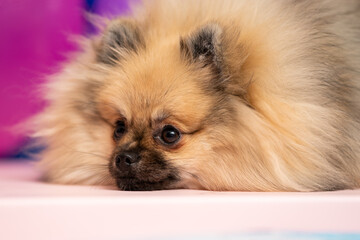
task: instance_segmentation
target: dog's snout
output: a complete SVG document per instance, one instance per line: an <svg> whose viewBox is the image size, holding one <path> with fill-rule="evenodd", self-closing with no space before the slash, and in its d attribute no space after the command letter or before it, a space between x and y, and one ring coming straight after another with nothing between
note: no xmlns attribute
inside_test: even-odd
<svg viewBox="0 0 360 240"><path fill-rule="evenodd" d="M116 167L121 170L137 163L141 160L141 158L140 154L133 152L122 152L117 155L115 160L116 162Z"/></svg>

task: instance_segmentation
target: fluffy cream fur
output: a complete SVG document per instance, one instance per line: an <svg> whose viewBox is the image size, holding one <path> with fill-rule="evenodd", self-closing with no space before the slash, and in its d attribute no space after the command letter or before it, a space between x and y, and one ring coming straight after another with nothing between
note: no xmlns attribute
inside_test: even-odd
<svg viewBox="0 0 360 240"><path fill-rule="evenodd" d="M149 1L134 7L133 15L127 19L114 19L101 36L83 41L83 50L49 81L44 90L49 106L34 120L37 137L41 137L48 148L41 155L41 164L48 179L53 182L71 184L99 184L115 186L115 180L110 174L108 169L116 143L112 140L113 126L120 111L125 112L127 119L134 119L134 127L143 126L141 122L160 114L162 109L168 109L178 118L171 120L187 132L202 129L195 134L184 134L180 147L175 151L170 151L152 143L147 143L162 152L168 162L178 170L180 180L169 188L192 188L214 190L283 191L308 191L356 188L360 186L360 101L359 96L360 72L360 3L356 0L338 1L334 0L302 1L268 0ZM222 54L222 71L226 73L224 94L216 97L199 86L212 84L210 71L184 62L180 50L180 39L188 39L204 26L208 26L219 36ZM128 49L114 49L122 59L110 65L97 61L108 32L114 30L125 21L130 21L140 33L144 47L135 52Z"/></svg>

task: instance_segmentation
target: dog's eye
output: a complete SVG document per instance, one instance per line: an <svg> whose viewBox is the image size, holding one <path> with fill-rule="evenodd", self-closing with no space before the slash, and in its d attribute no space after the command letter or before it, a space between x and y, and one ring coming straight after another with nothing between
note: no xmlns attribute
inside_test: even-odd
<svg viewBox="0 0 360 240"><path fill-rule="evenodd" d="M181 135L179 131L174 126L170 125L166 125L162 130L161 135L161 140L166 144L170 145L174 144L180 139Z"/></svg>
<svg viewBox="0 0 360 240"><path fill-rule="evenodd" d="M114 132L114 138L115 140L119 140L123 135L126 131L126 130L125 122L123 121L118 121L117 120L116 125Z"/></svg>

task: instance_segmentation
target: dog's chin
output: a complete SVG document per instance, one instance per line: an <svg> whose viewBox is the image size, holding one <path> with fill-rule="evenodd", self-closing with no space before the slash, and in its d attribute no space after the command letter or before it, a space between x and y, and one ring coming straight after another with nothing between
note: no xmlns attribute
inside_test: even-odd
<svg viewBox="0 0 360 240"><path fill-rule="evenodd" d="M154 182L141 180L134 177L127 177L117 178L116 181L117 186L119 190L128 191L147 191L160 190L175 189L178 181L174 176L170 176L165 179L158 181Z"/></svg>
<svg viewBox="0 0 360 240"><path fill-rule="evenodd" d="M178 179L180 177L170 176L165 179L157 182L153 182L140 180L136 178L130 177L121 177L116 179L116 183L119 190L128 191L148 191L158 190L181 189L186 189L203 190L205 189L196 179L192 178L193 179L184 178Z"/></svg>

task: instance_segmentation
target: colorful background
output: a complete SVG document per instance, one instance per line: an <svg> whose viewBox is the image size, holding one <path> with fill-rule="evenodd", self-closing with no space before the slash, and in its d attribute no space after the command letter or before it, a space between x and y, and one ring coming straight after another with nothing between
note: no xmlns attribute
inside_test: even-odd
<svg viewBox="0 0 360 240"><path fill-rule="evenodd" d="M0 113L0 158L25 157L23 150L25 145L31 140L18 131L16 125L20 126L23 121L40 110L45 104L39 100L37 92L39 84L45 80L47 75L57 71L61 62L65 60L68 53L76 49L76 45L70 41L71 36L91 34L94 30L84 17L86 11L106 16L111 16L123 13L128 10L128 2L124 0L20 0L0 0Z"/></svg>
<svg viewBox="0 0 360 240"><path fill-rule="evenodd" d="M143 192L112 191L98 187L70 186L49 184L38 180L43 176L33 164L25 161L0 161L0 239L97 239L149 239L178 240L182 239L195 240L207 239L252 240L360 240L360 190L303 193L219 192L184 190L178 190ZM23 146L32 141L20 133L16 135L13 130L15 126L40 110L45 105L38 99L37 88L45 80L47 75L57 71L69 52L76 50L76 46L68 38L74 35L86 35L94 33L94 28L83 19L85 11L107 16L122 14L128 10L128 2L122 0L0 0L0 159L24 157Z"/></svg>

